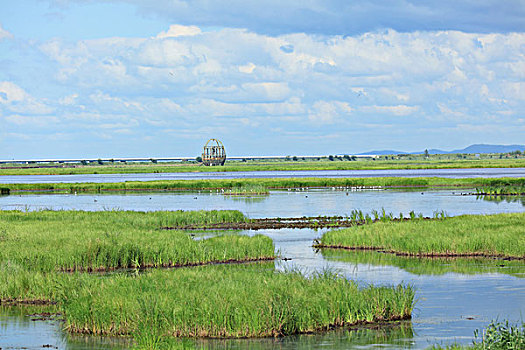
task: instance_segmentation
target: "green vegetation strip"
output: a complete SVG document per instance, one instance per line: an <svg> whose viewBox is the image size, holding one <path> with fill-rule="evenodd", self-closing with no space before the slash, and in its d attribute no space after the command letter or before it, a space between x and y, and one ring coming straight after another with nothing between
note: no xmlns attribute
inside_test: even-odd
<svg viewBox="0 0 525 350"><path fill-rule="evenodd" d="M316 248L370 249L379 250L409 256L475 256L525 259L525 213L516 213L514 214L480 215L466 215L436 220L412 220L399 222L389 221L331 231L324 234Z"/></svg>
<svg viewBox="0 0 525 350"><path fill-rule="evenodd" d="M247 219L239 211L155 212L110 211L98 212L70 211L40 211L36 212L0 211L0 261L8 261L32 270L49 271L99 271L123 268L168 267L199 265L209 263L262 260L275 258L274 247L270 238L260 235L250 237L238 235L225 235L197 241L184 232L159 230L160 226L170 225L205 224L221 222L241 222Z"/></svg>
<svg viewBox="0 0 525 350"><path fill-rule="evenodd" d="M223 193L220 189L230 189L246 193L243 189L252 188L290 189L295 188L331 188L343 190L378 187L385 188L440 188L497 186L501 187L512 186L525 186L525 178L473 178L463 179L441 178L435 177L423 178L380 177L382 178L283 178L261 179L231 179L209 180L138 181L111 183L46 183L24 184L8 184L2 185L13 193L47 191L62 193L91 192L118 191L154 191L199 190L216 191Z"/></svg>
<svg viewBox="0 0 525 350"><path fill-rule="evenodd" d="M525 167L525 157L499 159L489 155L484 159L470 158L472 159L461 159L456 155L432 155L432 159L427 159L422 156L409 156L414 159L387 159L383 156L381 160L363 159L355 161L347 161L335 158L331 161L326 159L303 161L285 161L281 160L267 161L234 162L228 161L225 166L215 167L207 167L199 164L183 163L153 163L123 164L107 162L103 164L84 165L63 165L49 164L40 166L32 164L26 166L14 165L3 165L0 169L0 175L56 175L91 174L138 173L196 172L259 171L286 171L309 170L371 170L408 169L439 169L462 168L488 168Z"/></svg>

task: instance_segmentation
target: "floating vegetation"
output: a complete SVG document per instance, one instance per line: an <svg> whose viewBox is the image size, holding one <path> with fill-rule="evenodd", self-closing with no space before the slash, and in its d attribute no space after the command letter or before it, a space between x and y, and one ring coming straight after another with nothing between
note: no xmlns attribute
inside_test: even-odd
<svg viewBox="0 0 525 350"><path fill-rule="evenodd" d="M495 257L513 259L525 259L525 213L488 215L466 215L448 218L441 211L435 214L440 220L410 220L401 222L389 221L326 232L315 246L317 248L361 249L377 250L401 255L414 256L445 257L462 256Z"/></svg>

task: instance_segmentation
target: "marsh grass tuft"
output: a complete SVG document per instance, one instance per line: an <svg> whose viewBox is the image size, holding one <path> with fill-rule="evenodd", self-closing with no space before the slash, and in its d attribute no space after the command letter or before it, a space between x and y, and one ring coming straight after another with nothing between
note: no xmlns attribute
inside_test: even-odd
<svg viewBox="0 0 525 350"><path fill-rule="evenodd" d="M332 273L324 272L307 277L298 272L276 272L264 265L213 266L174 270L157 270L135 277L119 275L96 285L97 292L93 293L90 288L78 288L76 298L65 304L67 328L74 331L98 334L137 334L143 342L156 343L164 336L185 337L263 337L305 333L364 322L375 322L410 318L413 306L415 292L411 286L379 287L369 286L362 288L354 283Z"/></svg>

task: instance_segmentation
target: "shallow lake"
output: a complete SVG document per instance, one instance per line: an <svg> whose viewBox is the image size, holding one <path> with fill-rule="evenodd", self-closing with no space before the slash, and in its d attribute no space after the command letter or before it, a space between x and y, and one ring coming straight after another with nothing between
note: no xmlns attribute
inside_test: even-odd
<svg viewBox="0 0 525 350"><path fill-rule="evenodd" d="M488 214L525 211L525 199L521 197L502 197L493 199L469 195L475 190L448 190L414 191L380 190L347 191L326 189L313 189L305 191L271 191L269 196L236 196L226 195L216 191L155 193L139 194L49 194L0 196L0 210L30 210L51 209L55 210L68 209L95 211L118 209L123 210L148 211L169 210L238 210L251 218L315 216L320 215L348 215L355 208L367 213L376 210L384 209L397 215L401 212L406 216L411 210L431 217L434 212L444 210L450 215L473 214Z"/></svg>
<svg viewBox="0 0 525 350"><path fill-rule="evenodd" d="M489 178L500 177L525 177L525 168L473 168L471 169L416 169L410 170L406 169L386 170L325 170L303 171L265 171L233 172L209 172L163 173L123 174L94 174L72 175L6 175L0 176L0 183L81 183L85 182L102 183L109 183L131 181L180 180L221 179L266 178L304 178L308 177L329 178L393 177L433 177L456 178L470 178L485 177Z"/></svg>
<svg viewBox="0 0 525 350"><path fill-rule="evenodd" d="M493 319L507 319L514 323L521 322L525 308L525 262L472 259L410 259L372 252L343 252L330 250L316 251L311 247L313 239L318 238L324 231L307 229L257 230L271 237L281 255L292 260L276 262L276 268L281 270L296 268L308 273L327 268L332 269L363 284L412 284L417 290L417 302L412 321L397 326L355 331L341 330L321 334L296 336L277 339L231 340L197 340L197 344L208 348L255 349L335 348L339 349L398 348L422 349L437 343L471 343L474 330L485 327ZM525 212L525 199L517 197L490 199L467 195L468 190L404 191L385 190L375 191L317 190L303 191L272 191L269 196L253 197L234 197L215 192L130 194L126 195L14 195L0 197L0 209L38 210L44 208L94 210L165 210L236 209L253 218L329 215L345 215L355 208L367 213L384 208L388 212L408 214L410 210L430 216L436 211L444 210L450 215ZM126 348L125 344L94 338L75 338L61 332L59 321L33 321L17 308L0 312L0 348L6 349L23 347L38 349L47 344L69 349ZM203 238L217 233L205 232L196 236ZM28 334L34 334L37 340L30 342ZM241 230L241 235L256 233Z"/></svg>

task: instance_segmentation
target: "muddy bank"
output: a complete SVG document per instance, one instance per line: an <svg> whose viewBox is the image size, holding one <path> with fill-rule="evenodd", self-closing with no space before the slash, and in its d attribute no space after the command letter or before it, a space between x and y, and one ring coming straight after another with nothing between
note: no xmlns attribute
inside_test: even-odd
<svg viewBox="0 0 525 350"><path fill-rule="evenodd" d="M218 223L201 225L201 224L192 225L160 227L164 230L218 230L255 230L274 229L285 229L294 228L299 229L308 228L312 229L331 228L340 228L358 226L384 221L380 219L364 220L356 220L348 217L340 216L322 217L317 217L274 218L252 219L248 221L236 223ZM396 222L414 220L433 220L429 217L419 217L414 219L408 218L393 218L387 220L389 221Z"/></svg>
<svg viewBox="0 0 525 350"><path fill-rule="evenodd" d="M469 253L459 253L451 252L439 253L435 252L429 253L417 252L419 253L413 253L391 250L387 250L381 247L370 247L331 245L324 245L315 241L312 247L318 249L335 249L357 251L375 251L379 253L392 254L398 256L421 258L483 258L505 260L525 260L525 256L511 256L499 254L475 253L477 252Z"/></svg>
<svg viewBox="0 0 525 350"><path fill-rule="evenodd" d="M62 272L66 272L70 273L77 272L87 272L91 273L116 271L123 270L145 270L159 268L169 269L172 268L179 268L212 265L240 264L256 262L272 261L276 259L275 255L268 257L261 257L253 258L235 259L219 260L199 262L179 263L174 263L172 262L160 264L146 264L139 266L134 266L130 265L126 266L110 267L84 267L62 268L59 270Z"/></svg>
<svg viewBox="0 0 525 350"><path fill-rule="evenodd" d="M57 303L56 301L43 299L20 299L8 298L6 299L0 299L0 305L7 306L19 306L23 305L36 306L43 306L56 305Z"/></svg>

